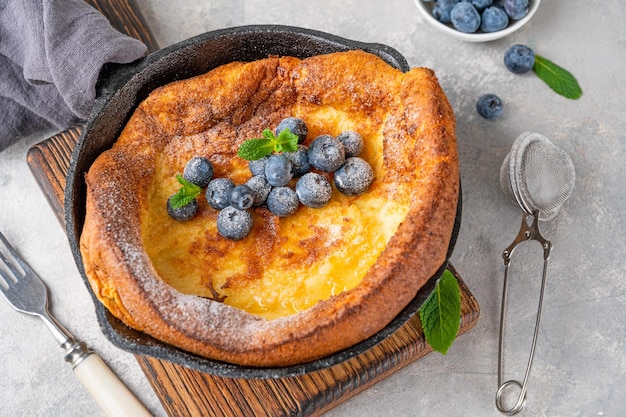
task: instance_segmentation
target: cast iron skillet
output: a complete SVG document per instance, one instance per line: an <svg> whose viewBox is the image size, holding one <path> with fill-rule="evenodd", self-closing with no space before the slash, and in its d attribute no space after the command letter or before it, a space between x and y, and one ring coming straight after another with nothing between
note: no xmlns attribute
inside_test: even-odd
<svg viewBox="0 0 626 417"><path fill-rule="evenodd" d="M85 212L85 189L84 176L98 155L112 146L137 105L154 89L167 83L201 74L221 65L235 61L251 61L265 58L272 55L305 58L310 56L348 50L359 49L378 55L390 65L403 71L410 69L405 59L398 51L385 45L359 42L312 30L277 25L259 25L230 28L206 33L155 52L133 63L124 65L110 65L104 68L98 81L95 107L72 154L65 192L65 212L66 230L75 261L86 285L90 289L83 266L79 245ZM280 368L266 368L244 367L207 359L181 350L128 327L109 313L91 291L99 324L106 337L115 345L131 353L155 357L218 376L244 378L275 378L299 375L329 367L362 353L386 338L408 321L417 311L447 266L447 261L406 308L385 328L370 338L348 349L319 360L300 365ZM447 257L451 255L460 225L461 199L460 195L454 230Z"/></svg>

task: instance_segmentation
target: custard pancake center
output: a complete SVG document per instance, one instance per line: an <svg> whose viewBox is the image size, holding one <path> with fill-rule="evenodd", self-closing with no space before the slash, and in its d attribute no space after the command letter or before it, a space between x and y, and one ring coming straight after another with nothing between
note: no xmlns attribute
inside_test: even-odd
<svg viewBox="0 0 626 417"><path fill-rule="evenodd" d="M297 313L333 296L356 287L384 249L408 211L410 192L400 190L401 185L384 183L383 140L381 131L373 131L365 138L366 146L363 156L373 168L375 179L368 192L356 197L348 197L334 189L330 203L322 208L311 208L301 205L293 216L278 218L262 207L252 210L254 225L251 234L239 242L220 237L216 226L218 211L210 207L203 194L199 196L199 213L186 223L173 220L167 213L164 202L180 187L171 168L190 158L189 147L171 144L157 156L155 173L148 194L147 205L143 208L142 233L145 248L158 274L167 284L183 293L220 300L229 305L270 320ZM217 176L228 176L236 183L243 183L251 176L245 161L230 153L228 167L216 170ZM220 143L219 138L210 137L213 131L224 131L217 128L202 134L204 138L184 138L192 143ZM215 167L231 151L212 149L221 158L213 157ZM330 110L325 114L336 114Z"/></svg>

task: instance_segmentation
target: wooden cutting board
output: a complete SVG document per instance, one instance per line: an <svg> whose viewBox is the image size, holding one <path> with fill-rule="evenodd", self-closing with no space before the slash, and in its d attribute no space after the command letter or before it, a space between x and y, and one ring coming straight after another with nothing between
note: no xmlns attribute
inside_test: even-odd
<svg viewBox="0 0 626 417"><path fill-rule="evenodd" d="M380 343L360 355L326 369L299 376L271 379L246 379L221 377L200 372L176 364L146 356L135 355L138 362L170 417L241 416L270 417L283 416L318 416L430 352L430 348L425 341L419 318L414 315L406 324ZM32 147L27 154L27 162L34 176L60 222L63 223L63 199L66 176L69 167L71 153L79 138L82 128L77 126L60 133ZM151 52L159 48L132 0L88 0L91 4L104 14L117 29L143 41ZM450 265L450 270L457 276L461 291L461 322L459 334L465 333L475 325L479 316L479 305L454 267Z"/></svg>

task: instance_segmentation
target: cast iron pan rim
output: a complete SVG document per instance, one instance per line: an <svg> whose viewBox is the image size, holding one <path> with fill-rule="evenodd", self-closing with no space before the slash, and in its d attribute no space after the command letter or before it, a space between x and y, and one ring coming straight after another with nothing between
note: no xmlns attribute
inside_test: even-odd
<svg viewBox="0 0 626 417"><path fill-rule="evenodd" d="M89 150L92 129L101 125L108 112L114 112L111 102L121 97L130 89L133 94L133 83L139 83L141 88L148 83L144 78L154 67L181 57L208 42L218 42L224 40L279 36L295 37L301 40L318 43L320 48L338 51L361 49L377 55L394 67L406 72L410 68L405 58L396 50L384 44L359 42L315 30L279 25L253 25L223 29L205 33L162 49L130 64L109 66L103 69L97 87L97 96L93 112L86 124L71 157L65 192L65 213L66 231L74 258L85 285L91 288L83 267L79 244L84 206L84 176L94 159L84 162L85 154ZM390 324L370 338L345 350L312 362L287 367L273 368L244 367L212 360L187 352L152 338L148 335L126 327L109 313L90 289L101 331L115 346L135 354L149 356L179 364L186 367L222 377L247 378L277 378L295 376L324 369L354 357L379 343L405 324L416 312L446 268L449 261L446 261L418 294ZM461 191L459 194L455 224L446 259L450 258L458 233L461 215ZM125 113L123 123L110 129L117 130L116 138L130 116ZM145 97L133 96L132 110ZM315 50L307 55L306 50L298 50L294 55L308 56L315 55ZM114 328L111 320L121 325L126 335ZM179 79L187 78L196 75L183 73ZM299 49L290 44L289 48ZM279 49L281 45L271 46ZM172 81L166 79L163 84Z"/></svg>

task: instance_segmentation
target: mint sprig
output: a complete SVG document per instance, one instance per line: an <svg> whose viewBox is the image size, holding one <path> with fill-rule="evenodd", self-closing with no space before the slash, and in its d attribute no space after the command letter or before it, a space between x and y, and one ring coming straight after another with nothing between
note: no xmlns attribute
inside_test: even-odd
<svg viewBox="0 0 626 417"><path fill-rule="evenodd" d="M190 182L186 180L180 175L176 175L177 181L181 184L181 188L177 193L172 196L170 203L173 209L177 209L185 206L191 203L201 192L201 187Z"/></svg>
<svg viewBox="0 0 626 417"><path fill-rule="evenodd" d="M460 291L457 280L453 273L446 269L429 296L422 305L419 310L419 314L426 340L433 349L445 355L455 339L457 335L460 325Z"/></svg>
<svg viewBox="0 0 626 417"><path fill-rule="evenodd" d="M246 141L239 147L237 155L246 160L256 160L261 158L274 152L278 153L283 152L292 152L297 150L298 140L298 136L294 134L287 128L281 131L277 137L270 129L265 129L262 134L263 138L250 139Z"/></svg>
<svg viewBox="0 0 626 417"><path fill-rule="evenodd" d="M569 99L578 99L582 94L582 89L573 75L568 71L547 59L541 56L535 54L535 60L533 68L534 73L542 80L553 90L557 93Z"/></svg>

